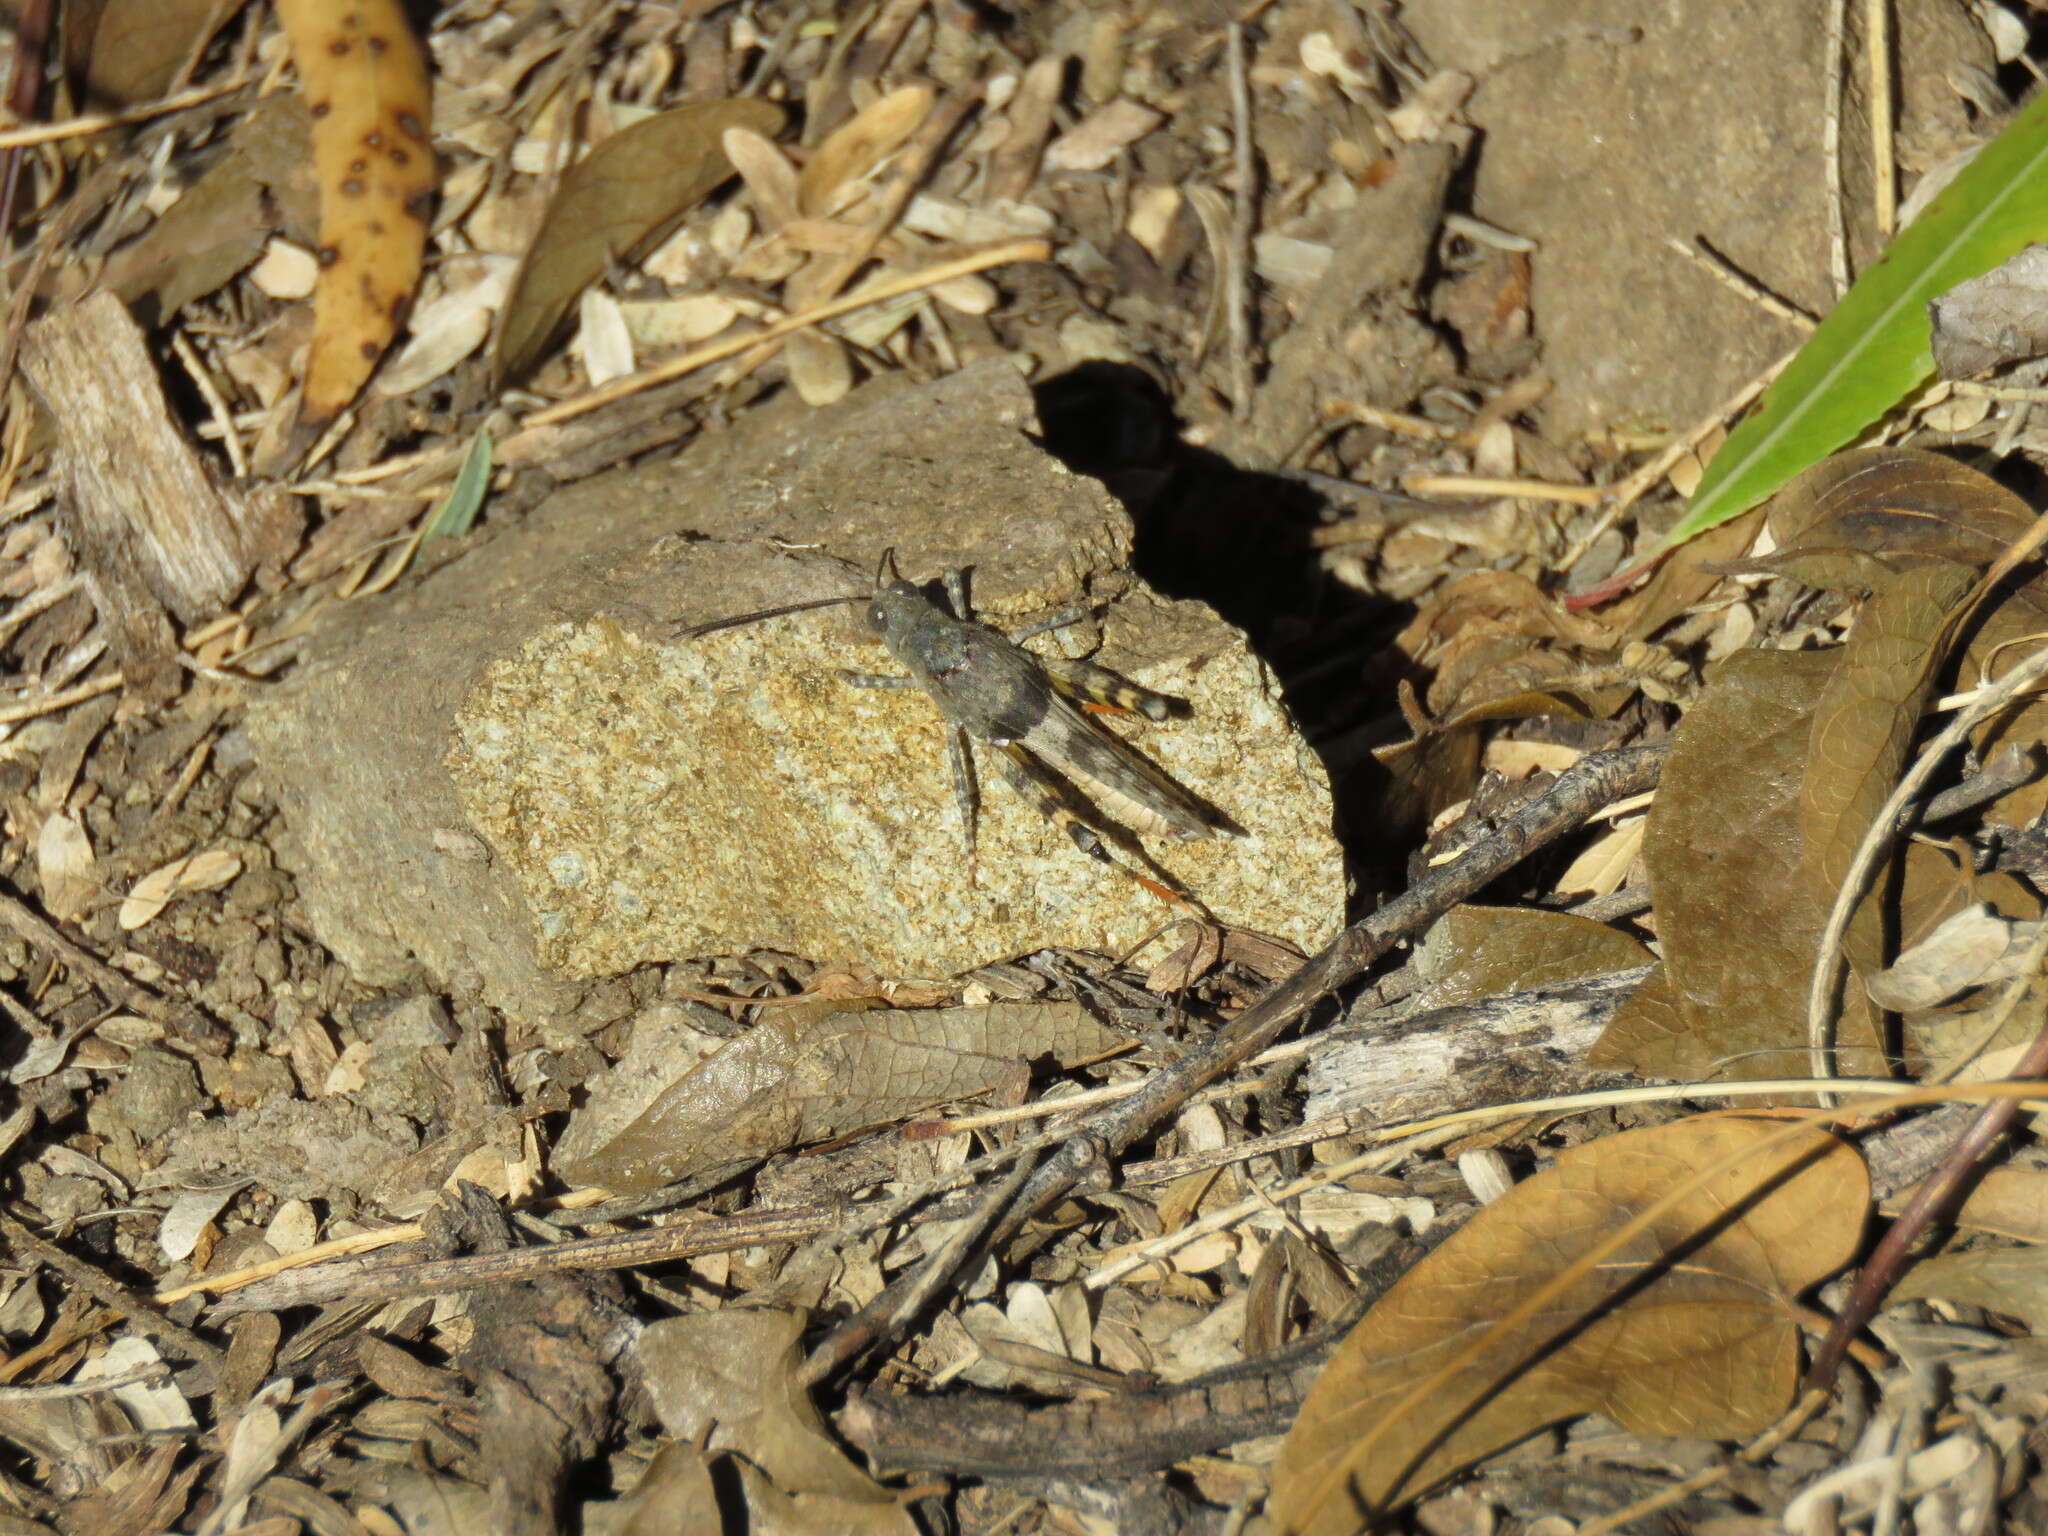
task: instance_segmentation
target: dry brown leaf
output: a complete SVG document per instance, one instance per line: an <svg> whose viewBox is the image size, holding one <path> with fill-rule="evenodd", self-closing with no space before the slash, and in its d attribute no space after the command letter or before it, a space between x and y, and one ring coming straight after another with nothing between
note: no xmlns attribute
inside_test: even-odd
<svg viewBox="0 0 2048 1536"><path fill-rule="evenodd" d="M1852 549L1894 557L1910 555L1981 567L1989 564L2032 523L2032 513L2018 496L1963 463L1925 450L1889 447L1853 450L1833 457L1796 478L1768 504L1767 518L1778 550Z"/></svg>
<svg viewBox="0 0 2048 1536"><path fill-rule="evenodd" d="M1588 1057L1591 1064L1656 1077L1728 1076L1754 1078L1799 1075L1807 1068L1804 998L1825 911L1806 881L1796 811L1814 714L1839 659L1831 652L1739 652L1717 668L1676 734L1650 815L1642 853L1659 920L1665 962L1660 984L1640 989L1620 1010ZM1837 1067L1846 1076L1883 1071L1866 1003L1856 992L1846 997Z"/></svg>
<svg viewBox="0 0 2048 1536"><path fill-rule="evenodd" d="M318 252L322 273L314 304L314 329L300 408L300 432L311 435L333 421L353 400L403 323L420 277L437 170L430 140L430 86L425 56L397 0L350 0L339 6L316 0L278 0L278 8L313 121L313 153L322 196Z"/></svg>
<svg viewBox="0 0 2048 1536"><path fill-rule="evenodd" d="M257 257L275 228L310 244L315 236L319 199L310 160L311 126L305 103L293 94L278 94L261 103L234 124L225 153L144 232L109 256L103 282L134 308L142 324L152 328L190 302L216 290Z"/></svg>
<svg viewBox="0 0 2048 1536"><path fill-rule="evenodd" d="M1638 1434L1736 1438L1763 1430L1791 1401L1798 1365L1797 1294L1851 1259L1869 1203L1867 1176L1856 1152L1816 1129L1767 1149L1787 1128L1770 1120L1716 1114L1583 1144L1478 1213L1391 1288L1337 1349L1307 1399L1276 1464L1272 1508L1278 1529L1307 1536L1350 1536L1381 1511L1475 1460L1561 1419L1598 1411ZM1469 1362L1436 1375L1497 1319L1688 1178L1748 1146L1758 1154L1709 1181Z"/></svg>
<svg viewBox="0 0 2048 1536"><path fill-rule="evenodd" d="M67 812L49 816L43 823L37 838L37 873L41 885L43 905L52 917L69 922L83 916L99 889L94 851L82 822Z"/></svg>
<svg viewBox="0 0 2048 1536"><path fill-rule="evenodd" d="M89 0L64 6L65 65L74 77L82 74L89 92L122 105L152 100L164 94L184 67L238 7L223 0Z"/></svg>
<svg viewBox="0 0 2048 1536"><path fill-rule="evenodd" d="M1955 1217L1956 1224L2033 1243L2048 1243L2048 1169L2006 1167L1987 1170L1974 1186ZM1888 1211L1901 1207L1916 1191L1908 1189L1884 1203Z"/></svg>
<svg viewBox="0 0 2048 1536"><path fill-rule="evenodd" d="M881 96L827 136L803 170L797 182L797 204L803 216L820 218L834 211L857 184L900 147L927 120L935 101L935 92L927 85L913 84Z"/></svg>
<svg viewBox="0 0 2048 1536"><path fill-rule="evenodd" d="M1714 528L1671 553L1643 587L1603 612L1601 617L1617 637L1645 639L1699 602L1727 576L1720 565L1748 551L1764 521L1761 507Z"/></svg>
<svg viewBox="0 0 2048 1536"><path fill-rule="evenodd" d="M1415 959L1425 983L1423 1007L1446 1008L1511 992L1554 986L1644 966L1653 958L1641 942L1608 925L1568 913L1521 908L1495 908L1465 904L1454 909L1431 928Z"/></svg>
<svg viewBox="0 0 2048 1536"><path fill-rule="evenodd" d="M875 1532L912 1536L917 1527L892 1493L856 1467L833 1440L811 1400L796 1381L805 1317L796 1312L729 1309L695 1316L670 1318L651 1324L637 1340L638 1374L665 1429L672 1438L735 1456L755 1477L744 1492L757 1513L745 1528L797 1532Z"/></svg>
<svg viewBox="0 0 2048 1536"><path fill-rule="evenodd" d="M494 373L499 382L522 375L538 362L585 288L613 262L632 262L667 236L680 216L734 174L721 140L727 129L743 127L764 135L776 133L783 121L782 109L762 100L738 99L686 104L657 114L611 135L564 173L537 235L522 260L501 318L494 353Z"/></svg>
<svg viewBox="0 0 2048 1536"><path fill-rule="evenodd" d="M726 1523L710 1467L714 1459L694 1447L670 1442L658 1448L631 1494L618 1501L620 1536L725 1536ZM586 1506L585 1527L596 1525L591 1512L605 1506Z"/></svg>
<svg viewBox="0 0 2048 1536"><path fill-rule="evenodd" d="M2037 1335L2048 1329L2048 1247L2032 1245L2015 1248L1974 1248L1920 1260L1909 1269L1889 1296L1892 1302L1934 1298L1975 1306L2024 1320Z"/></svg>
<svg viewBox="0 0 2048 1536"><path fill-rule="evenodd" d="M1816 705L1798 809L1806 878L1818 902L1831 904L1868 830L1896 784L1946 650L1943 636L1950 616L1974 586L1977 573L1972 567L1942 562L1884 574L1864 602L1832 678ZM1849 941L1850 953L1861 968L1875 969L1884 963L1883 938L1877 906L1867 895L1859 905Z"/></svg>
<svg viewBox="0 0 2048 1536"><path fill-rule="evenodd" d="M836 1011L828 1005L768 1010L750 1031L661 1088L637 1118L600 1146L583 1145L575 1118L557 1150L556 1166L568 1178L626 1193L655 1189L732 1158L761 1155L892 1121L956 1100L1023 1086L1028 1079L1025 1063L1047 1055L1069 1064L1103 1055L1123 1043L1077 1004L999 1003L946 1009Z"/></svg>
<svg viewBox="0 0 2048 1536"><path fill-rule="evenodd" d="M226 848L212 848L171 862L147 874L135 883L119 909L118 922L124 932L140 928L158 916L175 896L184 892L216 889L234 879L244 866L240 854Z"/></svg>

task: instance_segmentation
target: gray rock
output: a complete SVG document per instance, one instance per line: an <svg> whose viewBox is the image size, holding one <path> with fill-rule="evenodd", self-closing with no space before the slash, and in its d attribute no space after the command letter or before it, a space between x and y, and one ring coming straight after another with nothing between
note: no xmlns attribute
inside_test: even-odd
<svg viewBox="0 0 2048 1536"><path fill-rule="evenodd" d="M191 1112L205 1104L196 1071L187 1060L165 1051L143 1047L134 1052L127 1072L117 1080L104 1099L105 1112L113 1122L127 1127L139 1141L151 1141L183 1123Z"/></svg>
<svg viewBox="0 0 2048 1536"><path fill-rule="evenodd" d="M1801 339L1794 325L1769 315L1667 248L1703 236L1721 255L1792 301L1822 313L1833 304L1823 143L1826 30L1808 0L1679 0L1649 8L1630 0L1549 0L1543 5L1506 5L1497 0L1411 0L1401 18L1436 67L1464 70L1479 82L1465 114L1483 131L1470 202L1477 216L1534 240L1532 310L1555 391L1544 410L1553 435L1567 437L1632 416L1687 427ZM1943 0L1902 0L1895 13L1902 162L1909 172L1939 160L1967 127L1965 105L1945 78L1951 72L1992 67L1987 41L1964 8ZM1869 143L1860 44L1841 129L1850 237L1858 271L1872 261Z"/></svg>
<svg viewBox="0 0 2048 1536"><path fill-rule="evenodd" d="M1269 672L1206 606L1161 600L1129 574L1130 520L1098 482L1072 475L1034 446L1031 398L1012 368L995 363L928 384L871 385L837 407L702 441L680 460L585 482L405 592L351 606L315 636L302 671L252 712L251 732L268 787L284 811L283 855L321 937L366 982L394 985L415 969L534 1021L572 1005L578 984L655 961L761 946L926 976L1056 944L1114 950L1142 937L1169 909L1078 851L985 767L978 882L970 887L937 715L922 693L849 688L841 670L893 670L844 609L791 616L683 643L678 625L851 589L843 559L870 570L887 546L914 578L970 566L979 613L1013 623L1084 599L1105 605L1100 660L1137 681L1190 700L1193 718L1130 731L1144 751L1251 835L1151 847L1150 852L1226 921L1317 945L1342 921L1345 887L1323 771L1293 730Z"/></svg>

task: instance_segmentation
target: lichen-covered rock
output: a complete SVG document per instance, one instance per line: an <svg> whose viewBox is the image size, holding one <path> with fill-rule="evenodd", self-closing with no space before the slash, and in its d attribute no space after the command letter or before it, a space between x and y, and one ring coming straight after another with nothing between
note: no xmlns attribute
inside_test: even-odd
<svg viewBox="0 0 2048 1536"><path fill-rule="evenodd" d="M921 692L850 688L843 670L892 670L847 609L825 609L682 642L678 625L845 590L890 547L909 576L969 566L979 615L1008 626L1084 599L1102 605L1100 623L1031 643L1099 649L1102 664L1192 703L1190 719L1113 727L1250 835L1148 844L1151 854L1227 922L1318 944L1341 922L1345 884L1322 770L1293 730L1268 671L1208 608L1154 597L1128 573L1129 520L1098 482L1070 474L1033 445L1031 400L1013 370L997 364L926 385L873 388L791 423L701 444L676 462L584 484L409 590L364 606L322 631L302 673L254 712L252 727L268 785L286 814L285 854L323 939L367 981L392 982L413 965L525 1018L547 1020L574 1000L576 985L655 961L762 946L930 976L1050 945L1119 949L1152 928L1167 910L1130 880L1082 855L984 763L977 877L972 882L937 713Z"/></svg>

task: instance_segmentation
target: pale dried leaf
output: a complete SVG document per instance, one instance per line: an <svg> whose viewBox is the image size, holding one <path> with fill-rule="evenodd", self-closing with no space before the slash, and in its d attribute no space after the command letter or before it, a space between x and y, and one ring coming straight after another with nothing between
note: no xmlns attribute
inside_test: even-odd
<svg viewBox="0 0 2048 1536"><path fill-rule="evenodd" d="M692 345L720 334L743 312L740 303L724 295L694 294L672 299L622 302L620 308L630 335L636 346L657 349Z"/></svg>
<svg viewBox="0 0 2048 1536"><path fill-rule="evenodd" d="M930 291L933 297L951 309L963 314L978 316L989 314L1000 300L999 292L991 282L978 276L969 275L945 280L933 285Z"/></svg>
<svg viewBox="0 0 2048 1536"><path fill-rule="evenodd" d="M799 216L798 172L781 149L762 134L745 127L726 128L721 141L725 154L753 198L755 210L765 233L774 234Z"/></svg>
<svg viewBox="0 0 2048 1536"><path fill-rule="evenodd" d="M493 319L508 294L516 266L509 257L480 255L454 258L439 265L429 283L430 295L413 316L408 341L379 374L373 389L382 397L404 396L444 376L488 339Z"/></svg>
<svg viewBox="0 0 2048 1536"><path fill-rule="evenodd" d="M1275 232L1266 232L1255 237L1253 243L1253 268L1260 278L1281 287L1306 292L1321 280L1334 258L1334 249L1326 243L1302 239Z"/></svg>
<svg viewBox="0 0 2048 1536"><path fill-rule="evenodd" d="M126 1411L138 1429L145 1431L188 1431L196 1428L196 1421L184 1396L172 1381L167 1366L154 1346L137 1333L124 1333L98 1355L83 1364L71 1379L78 1384L126 1376L150 1367L165 1368L158 1382L140 1381L112 1389L111 1395Z"/></svg>
<svg viewBox="0 0 2048 1536"><path fill-rule="evenodd" d="M1165 121L1164 113L1123 97L1099 108L1052 144L1045 154L1049 168L1070 172L1091 172L1105 169L1122 151Z"/></svg>
<svg viewBox="0 0 2048 1536"><path fill-rule="evenodd" d="M1906 950L1888 967L1865 980L1865 990L1874 1002L1889 1011L1910 1012L1934 1008L1971 988L2009 977L2021 954L2027 950L2038 923L2013 923L1980 903L1954 913L1923 939ZM2001 964L2011 953L2014 964Z"/></svg>
<svg viewBox="0 0 2048 1536"><path fill-rule="evenodd" d="M158 1245L167 1260L175 1264L191 1256L208 1226L237 1194L242 1186L238 1184L187 1191L179 1194L161 1220L157 1235Z"/></svg>
<svg viewBox="0 0 2048 1536"><path fill-rule="evenodd" d="M854 381L852 361L844 346L833 337L818 331L802 331L791 335L783 342L784 356L792 385L805 404L817 408L829 405L844 397L850 390Z"/></svg>
<svg viewBox="0 0 2048 1536"><path fill-rule="evenodd" d="M1126 231L1157 262L1164 258L1166 243L1184 201L1179 188L1166 184L1154 184L1135 189L1132 194L1130 212L1126 221Z"/></svg>
<svg viewBox="0 0 2048 1536"><path fill-rule="evenodd" d="M96 862L90 839L79 819L67 813L58 813L46 818L37 838L37 864L44 905L51 915L61 921L73 921L83 915L97 893Z"/></svg>
<svg viewBox="0 0 2048 1536"><path fill-rule="evenodd" d="M262 255L247 272L250 283L268 297L280 300L299 300L310 296L315 290L319 272L318 260L310 250L280 237L271 237Z"/></svg>
<svg viewBox="0 0 2048 1536"><path fill-rule="evenodd" d="M212 848L171 861L137 880L120 907L119 922L123 930L132 931L155 919L180 892L213 890L233 880L244 868L241 855L227 848Z"/></svg>
<svg viewBox="0 0 2048 1536"><path fill-rule="evenodd" d="M579 300L579 322L576 350L591 386L596 387L632 373L635 366L633 343L617 300L600 288L585 289Z"/></svg>
<svg viewBox="0 0 2048 1536"><path fill-rule="evenodd" d="M930 114L936 97L929 85L907 85L877 99L827 136L799 177L797 201L799 209L808 217L822 217L842 205L853 189L912 135Z"/></svg>

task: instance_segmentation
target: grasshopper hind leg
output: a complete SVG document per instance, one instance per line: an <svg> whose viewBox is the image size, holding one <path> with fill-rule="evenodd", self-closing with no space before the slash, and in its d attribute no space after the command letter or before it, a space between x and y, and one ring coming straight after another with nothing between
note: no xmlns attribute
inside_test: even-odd
<svg viewBox="0 0 2048 1536"><path fill-rule="evenodd" d="M1148 690L1088 660L1056 657L1036 657L1045 673L1059 691L1076 701L1113 710L1140 714L1155 722L1188 715L1191 711L1185 700Z"/></svg>
<svg viewBox="0 0 2048 1536"><path fill-rule="evenodd" d="M1127 876L1153 895L1190 916L1205 918L1209 916L1187 892L1177 888L1156 864L1150 875L1114 857L1106 846L1104 836L1075 809L1069 785L1018 742L998 744L999 761L1008 779L1021 795L1051 823L1066 833L1080 851Z"/></svg>

